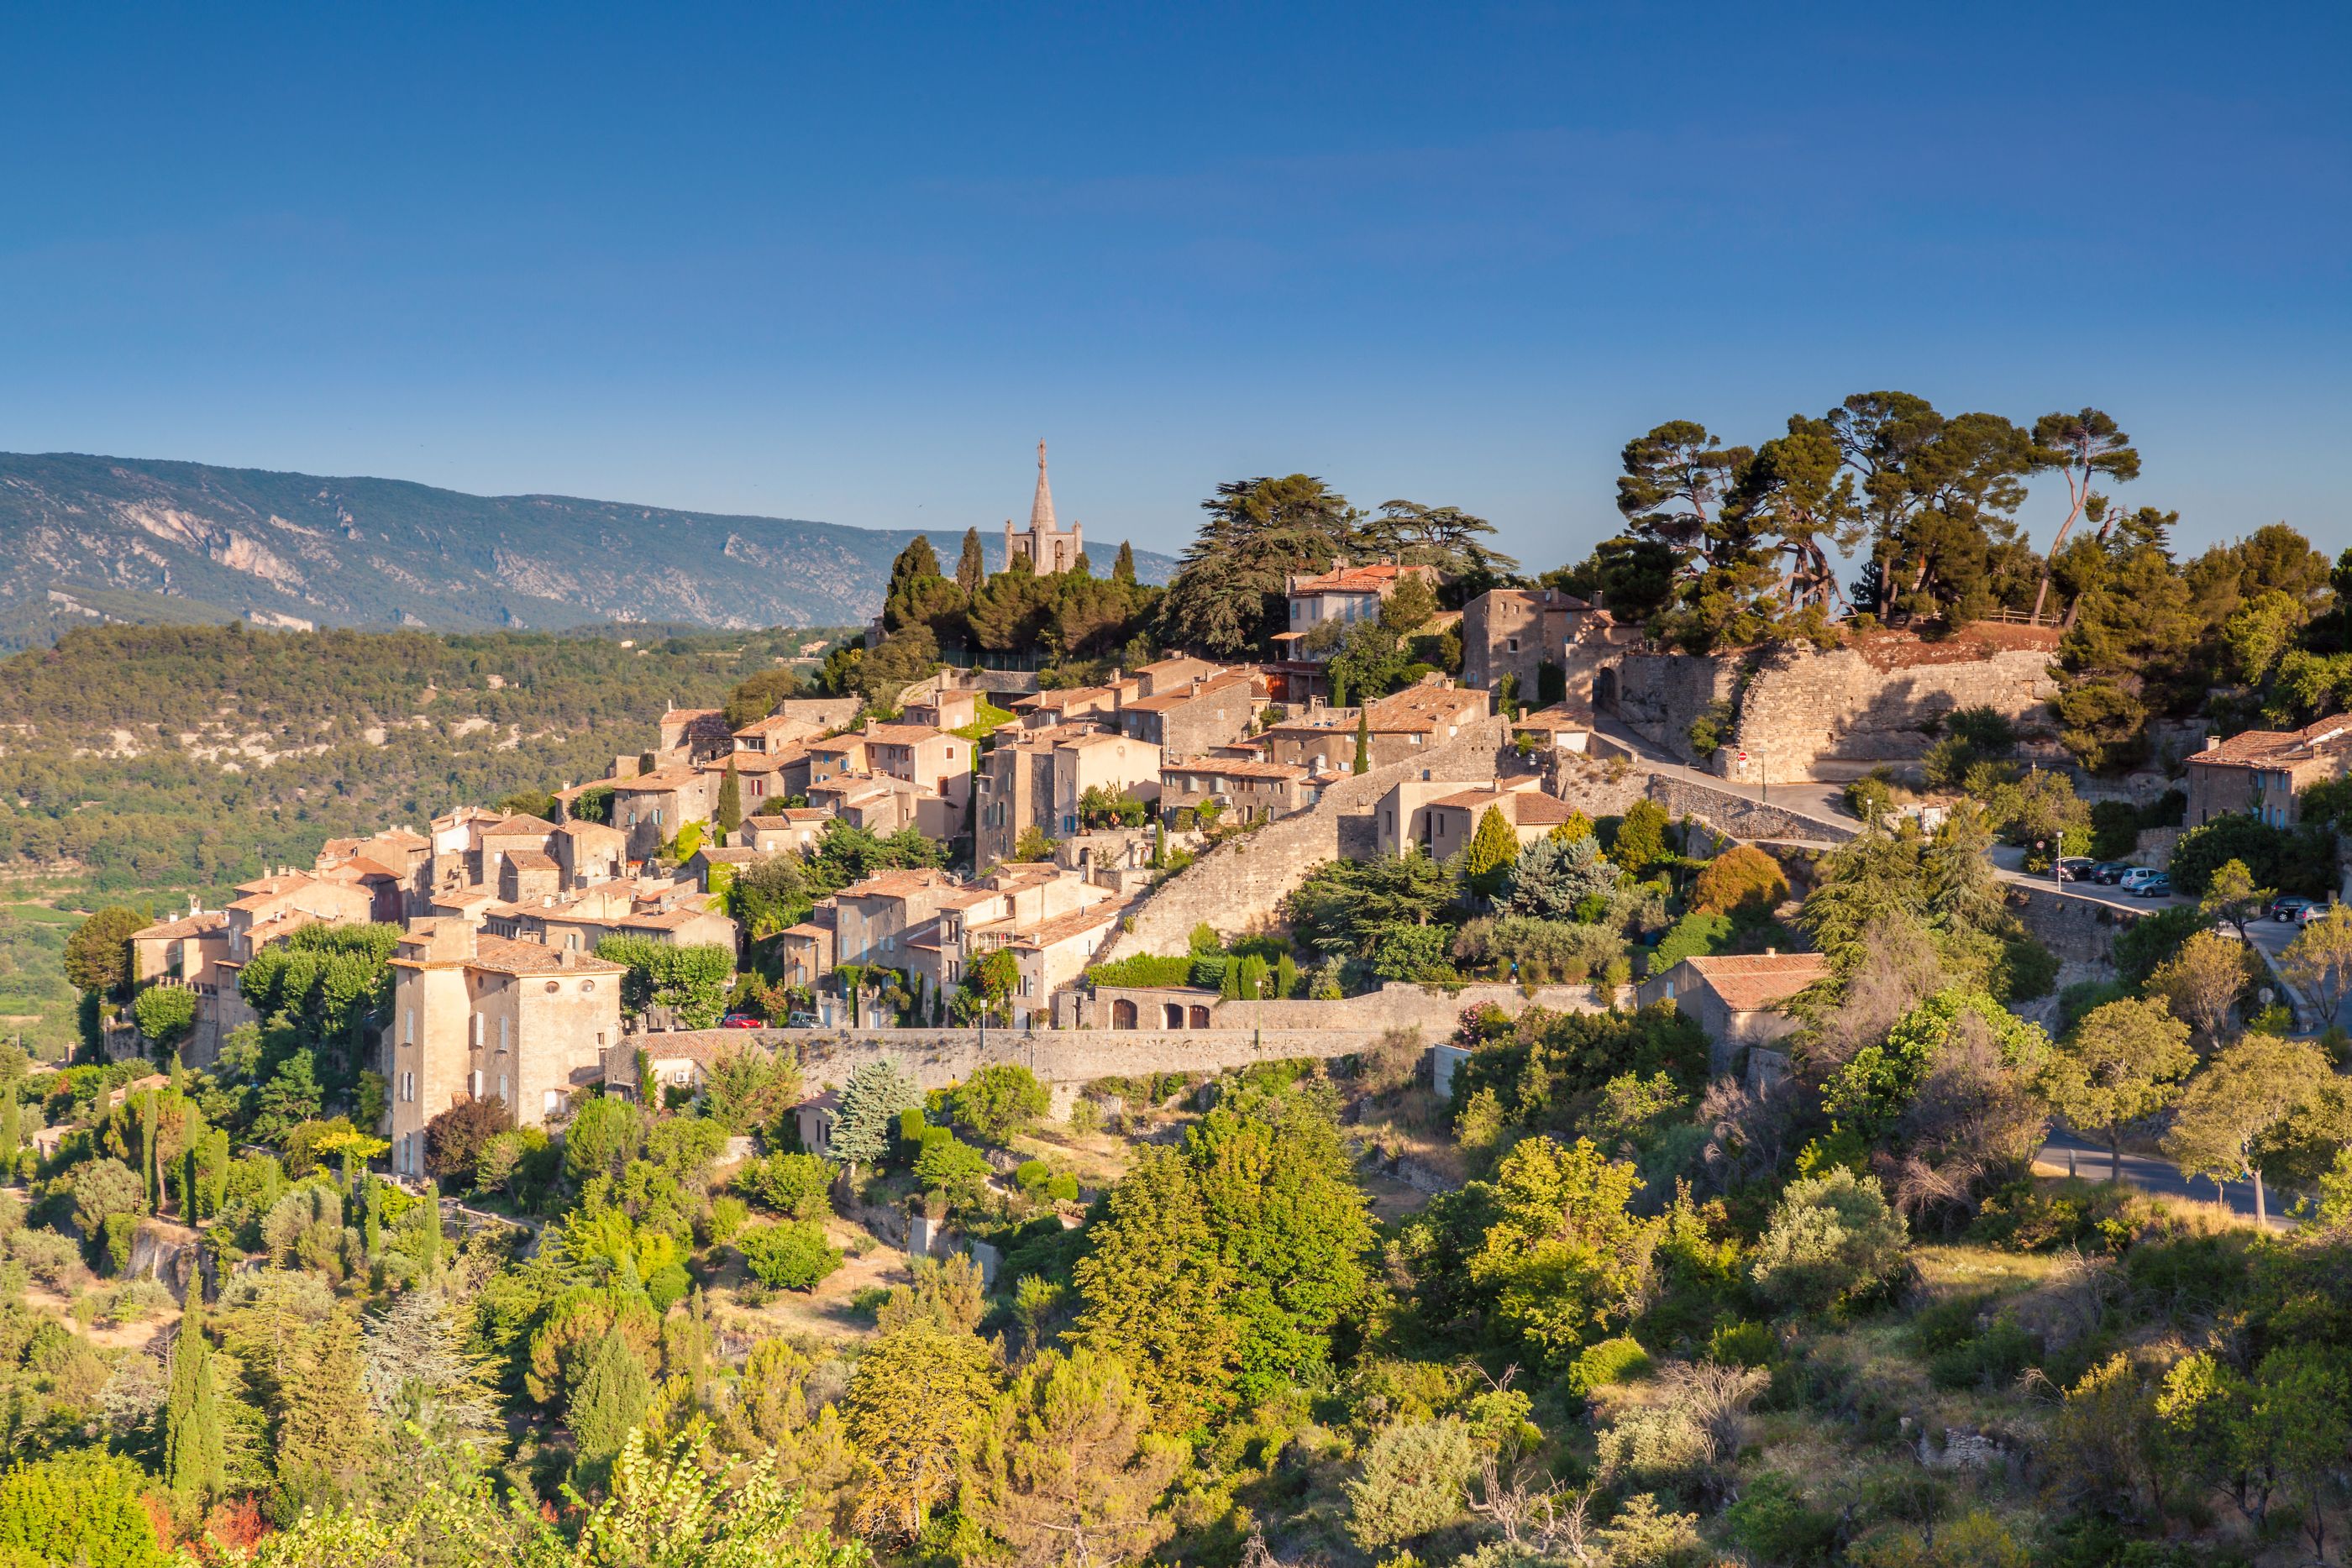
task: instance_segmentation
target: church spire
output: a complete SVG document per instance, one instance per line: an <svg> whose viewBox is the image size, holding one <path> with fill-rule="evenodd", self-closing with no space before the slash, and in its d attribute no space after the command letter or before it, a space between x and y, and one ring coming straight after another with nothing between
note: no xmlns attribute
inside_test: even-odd
<svg viewBox="0 0 2352 1568"><path fill-rule="evenodd" d="M1046 443L1041 438L1038 446L1038 476L1030 521L1032 532L1040 538L1055 531L1056 527L1054 506L1047 475Z"/></svg>

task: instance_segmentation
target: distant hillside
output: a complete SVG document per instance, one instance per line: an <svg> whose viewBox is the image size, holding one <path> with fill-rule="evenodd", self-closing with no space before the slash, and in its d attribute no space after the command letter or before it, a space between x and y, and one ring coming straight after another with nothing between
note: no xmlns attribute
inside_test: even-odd
<svg viewBox="0 0 2352 1568"><path fill-rule="evenodd" d="M477 497L394 479L342 478L85 455L0 455L0 647L46 644L63 628L105 621L149 624L217 623L242 616L262 625L457 630L555 629L606 621L672 622L727 629L859 622L878 609L891 560L916 531L865 529L803 520L713 515L553 496ZM1163 582L1175 564L1168 556L1137 550L1139 577ZM962 530L929 532L950 563ZM982 528L992 567L999 564L1001 536ZM1103 539L1097 570L1108 572L1118 540Z"/></svg>

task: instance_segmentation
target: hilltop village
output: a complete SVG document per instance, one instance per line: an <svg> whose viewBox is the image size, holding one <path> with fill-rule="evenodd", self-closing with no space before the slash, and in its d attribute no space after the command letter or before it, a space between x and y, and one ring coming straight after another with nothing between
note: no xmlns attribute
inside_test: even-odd
<svg viewBox="0 0 2352 1568"><path fill-rule="evenodd" d="M42 1487L82 1486L152 1561L324 1562L362 1528L379 1562L409 1561L454 1519L510 1555L582 1551L681 1496L780 1562L1375 1563L2249 1563L2291 1541L2333 1552L2347 1416L2328 1294L2352 1201L2344 1014L2352 966L2340 832L2352 822L2352 572L2284 528L2176 563L2164 516L2086 505L2124 437L2093 411L2042 422L2029 450L2073 480L2096 538L2024 552L1979 494L1973 558L1919 512L1792 492L1806 442L1833 468L1874 404L1750 451L1675 423L1627 446L1626 532L1579 564L1528 577L1459 509L1394 502L1369 516L1304 475L1221 486L1200 539L1165 591L1094 569L1045 473L992 574L974 530L952 572L919 539L864 638L747 674L721 705L646 713L643 747L581 777L339 838L240 882L221 907L100 911L73 939L86 1044L71 1062L0 1060L16 1419ZM1829 576L1814 517L1837 510L1872 546L1853 598Z"/></svg>

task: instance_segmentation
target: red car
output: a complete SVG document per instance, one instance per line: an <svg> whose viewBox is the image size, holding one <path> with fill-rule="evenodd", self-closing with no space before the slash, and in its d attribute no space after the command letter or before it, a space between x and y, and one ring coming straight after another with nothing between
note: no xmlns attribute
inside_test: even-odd
<svg viewBox="0 0 2352 1568"><path fill-rule="evenodd" d="M766 1027L764 1020L755 1015L739 1012L726 1014L721 1020L720 1027L726 1029L759 1029Z"/></svg>

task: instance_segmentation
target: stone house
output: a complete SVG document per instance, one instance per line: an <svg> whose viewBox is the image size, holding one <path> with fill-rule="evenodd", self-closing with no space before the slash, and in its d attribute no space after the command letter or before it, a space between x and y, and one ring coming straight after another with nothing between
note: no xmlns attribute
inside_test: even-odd
<svg viewBox="0 0 2352 1568"><path fill-rule="evenodd" d="M716 809L719 776L694 766L674 765L614 782L610 824L626 833L629 857L637 861L653 856L688 822L709 822Z"/></svg>
<svg viewBox="0 0 2352 1568"><path fill-rule="evenodd" d="M1066 724L998 738L998 744L984 756L977 780L974 864L985 866L1010 860L1023 832L1034 826L1051 838L1067 837L1080 831L1079 802L1088 788L1150 800L1158 795L1160 758L1159 747L1112 731Z"/></svg>
<svg viewBox="0 0 2352 1568"><path fill-rule="evenodd" d="M1541 791L1538 780L1530 777L1487 788L1465 788L1461 783L1409 779L1395 783L1375 810L1374 827L1379 852L1401 855L1410 845L1440 861L1467 849L1487 808L1500 811L1522 846L1535 841L1569 820L1572 809L1564 801Z"/></svg>
<svg viewBox="0 0 2352 1568"><path fill-rule="evenodd" d="M1172 654L1138 667L1125 677L1126 683L1132 683L1136 698L1157 697L1192 685L1202 680L1230 672L1234 668L1187 654Z"/></svg>
<svg viewBox="0 0 2352 1568"><path fill-rule="evenodd" d="M873 771L868 759L866 737L862 731L847 731L807 744L806 753L809 765L809 787L811 790L845 774L862 774Z"/></svg>
<svg viewBox="0 0 2352 1568"><path fill-rule="evenodd" d="M1403 761L1453 739L1467 727L1489 716L1491 694L1477 688L1457 688L1441 675L1431 674L1417 685L1370 703L1362 710L1316 706L1265 730L1252 745L1265 759L1332 773L1352 771L1359 711L1367 717L1370 761L1375 768Z"/></svg>
<svg viewBox="0 0 2352 1568"><path fill-rule="evenodd" d="M658 758L665 765L680 762L691 764L718 759L734 748L734 737L720 709L669 709L660 718Z"/></svg>
<svg viewBox="0 0 2352 1568"><path fill-rule="evenodd" d="M952 730L969 727L977 722L980 694L973 691L935 689L920 698L908 702L901 710L901 721L909 725L924 726L941 730Z"/></svg>
<svg viewBox="0 0 2352 1568"><path fill-rule="evenodd" d="M832 813L824 809L809 807L802 808L782 808L756 815L748 815L733 835L737 845L768 854L782 852L806 853L823 836L825 823L832 820Z"/></svg>
<svg viewBox="0 0 2352 1568"><path fill-rule="evenodd" d="M732 732L733 753L740 761L744 758L776 754L803 747L805 743L822 736L829 727L811 722L808 718L780 713L745 724Z"/></svg>
<svg viewBox="0 0 2352 1568"><path fill-rule="evenodd" d="M673 883L614 883L540 901L491 904L481 911L481 922L489 934L543 944L558 950L591 952L608 936L639 936L670 946L718 946L735 952L740 939L737 925L689 881Z"/></svg>
<svg viewBox="0 0 2352 1568"><path fill-rule="evenodd" d="M902 951L907 937L938 913L945 900L957 890L949 873L932 867L887 871L838 891L833 897L835 912L835 964L876 964L893 968L904 968L908 961Z"/></svg>
<svg viewBox="0 0 2352 1568"><path fill-rule="evenodd" d="M476 858L470 881L495 887L500 883L502 861L510 854L526 852L547 852L556 830L554 823L534 816L517 814L480 826L476 843Z"/></svg>
<svg viewBox="0 0 2352 1568"><path fill-rule="evenodd" d="M1039 730L1098 716L1112 716L1118 709L1120 693L1113 686L1087 686L1045 691L1015 700L1011 706L1025 729Z"/></svg>
<svg viewBox="0 0 2352 1568"><path fill-rule="evenodd" d="M738 752L721 763L702 765L702 770L712 778L710 791L714 814L726 775L730 769L737 775L739 808L747 815L771 809L793 797L806 795L812 772L811 759L804 747L795 745L768 753Z"/></svg>
<svg viewBox="0 0 2352 1568"><path fill-rule="evenodd" d="M304 873L283 870L236 885L240 896L226 906L228 950L223 961L239 967L265 946L310 924L366 924L374 917L374 900L367 889L358 883L320 878Z"/></svg>
<svg viewBox="0 0 2352 1568"><path fill-rule="evenodd" d="M1769 1045L1797 1030L1799 1021L1780 1009L1782 1003L1831 973L1827 956L1818 954L1784 954L1769 951L1762 955L1690 957L1642 983L1636 994L1641 1006L1671 1000L1678 1010L1696 1019L1710 1040L1710 1071L1718 1076L1737 1071L1742 1054L1750 1047Z"/></svg>
<svg viewBox="0 0 2352 1568"><path fill-rule="evenodd" d="M554 857L536 848L509 852L499 860L498 883L499 898L505 903L533 901L563 892L563 873Z"/></svg>
<svg viewBox="0 0 2352 1568"><path fill-rule="evenodd" d="M838 1118L840 1097L837 1091L828 1089L802 1102L793 1109L802 1151L829 1157L831 1154L830 1134Z"/></svg>
<svg viewBox="0 0 2352 1568"><path fill-rule="evenodd" d="M1181 759L1201 757L1241 740L1268 699L1269 685L1263 673L1253 670L1232 670L1202 675L1125 703L1117 714L1119 726L1128 736L1160 747L1165 758Z"/></svg>
<svg viewBox="0 0 2352 1568"><path fill-rule="evenodd" d="M850 825L881 836L911 827L929 837L944 841L960 833L964 811L920 784L882 774L853 771L811 786L807 795L813 808Z"/></svg>
<svg viewBox="0 0 2352 1568"><path fill-rule="evenodd" d="M1319 662L1331 651L1314 634L1324 627L1347 625L1378 617L1381 606L1407 578L1421 578L1433 591L1439 584L1436 570L1426 565L1401 566L1389 560L1358 567L1335 557L1329 571L1318 574L1288 574L1285 580L1288 606L1288 629L1276 637L1291 657Z"/></svg>
<svg viewBox="0 0 2352 1568"><path fill-rule="evenodd" d="M941 992L961 985L972 963L997 948L1014 946L1020 938L1061 917L1112 901L1114 894L1087 877L1049 863L1003 865L966 885L947 890L938 900L934 918L910 935L907 946L915 956L908 967Z"/></svg>
<svg viewBox="0 0 2352 1568"><path fill-rule="evenodd" d="M1078 983L1087 967L1118 933L1119 922L1129 907L1125 901L1108 901L1055 915L1021 929L1006 945L1014 955L1020 975L1012 1002L1013 1028L1051 1027L1055 997Z"/></svg>
<svg viewBox="0 0 2352 1568"><path fill-rule="evenodd" d="M1161 820L1172 821L1177 811L1215 801L1235 813L1235 820L1244 823L1281 817L1313 805L1320 793L1320 782L1306 767L1239 757L1207 756L1162 764L1160 805Z"/></svg>
<svg viewBox="0 0 2352 1568"><path fill-rule="evenodd" d="M1525 740L1538 754L1569 752L1581 755L1589 752L1592 730L1590 710L1573 711L1564 704L1528 710L1509 723L1514 740Z"/></svg>
<svg viewBox="0 0 2352 1568"><path fill-rule="evenodd" d="M881 724L869 722L864 731L868 766L873 772L923 786L943 800L960 815L971 798L974 744L959 736L922 724Z"/></svg>
<svg viewBox="0 0 2352 1568"><path fill-rule="evenodd" d="M782 982L785 986L811 989L835 966L837 907L833 898L818 900L808 920L788 928L777 936L775 946Z"/></svg>
<svg viewBox="0 0 2352 1568"><path fill-rule="evenodd" d="M2335 715L2294 731L2246 731L2227 739L2209 739L2205 748L2186 759L2186 824L2192 828L2226 815L2249 814L2274 826L2290 826L2300 821L2297 795L2315 785L2341 779L2352 772L2352 715Z"/></svg>
<svg viewBox="0 0 2352 1568"><path fill-rule="evenodd" d="M605 1052L621 1039L620 999L622 967L583 953L488 936L461 924L421 919L401 939L393 960L393 1026L384 1067L391 1097L392 1164L395 1174L424 1175L424 1128L430 1120L462 1099L499 1099L519 1126L545 1126L567 1118L575 1098L604 1076Z"/></svg>
<svg viewBox="0 0 2352 1568"><path fill-rule="evenodd" d="M551 850L562 872L563 891L575 891L624 877L627 872L627 834L607 824L572 820L559 825L551 836Z"/></svg>
<svg viewBox="0 0 2352 1568"><path fill-rule="evenodd" d="M1613 618L1592 602L1559 589L1493 589L1465 605L1461 625L1464 684L1498 694L1507 676L1517 676L1515 689L1519 702L1531 706L1544 702L1545 665L1550 665L1570 705L1590 708L1595 660L1615 643L1603 633L1614 630Z"/></svg>

